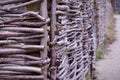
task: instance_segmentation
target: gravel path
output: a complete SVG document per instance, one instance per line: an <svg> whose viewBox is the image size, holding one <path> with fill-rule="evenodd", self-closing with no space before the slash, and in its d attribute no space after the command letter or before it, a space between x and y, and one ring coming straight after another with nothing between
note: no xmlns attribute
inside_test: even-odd
<svg viewBox="0 0 120 80"><path fill-rule="evenodd" d="M116 19L116 28L115 26L116 32L116 41L112 44L109 46L109 50L111 50L103 57L105 58L97 62L96 67L97 65L96 69L97 67L98 76L97 74L98 80L120 80L120 15L116 15L114 16Z"/></svg>

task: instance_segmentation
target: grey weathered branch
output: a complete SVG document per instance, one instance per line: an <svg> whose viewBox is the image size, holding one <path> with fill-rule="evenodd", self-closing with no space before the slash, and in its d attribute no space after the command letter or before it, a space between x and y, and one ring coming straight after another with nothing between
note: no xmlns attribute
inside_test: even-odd
<svg viewBox="0 0 120 80"><path fill-rule="evenodd" d="M23 39L19 40L21 39L17 40L19 39L15 40L18 41L20 43L39 43L40 40L38 39L31 39L21 40Z"/></svg>
<svg viewBox="0 0 120 80"><path fill-rule="evenodd" d="M19 39L15 40L10 39L12 40L7 39L9 40L0 40L0 43L1 45L10 44L23 43L39 43L40 40L36 39L25 39L27 40L23 39L21 39L17 40Z"/></svg>
<svg viewBox="0 0 120 80"><path fill-rule="evenodd" d="M11 40L9 39L16 40L20 40L33 39L39 39L44 37L44 35L34 35L30 36L20 37L9 37L6 39Z"/></svg>
<svg viewBox="0 0 120 80"><path fill-rule="evenodd" d="M13 31L28 32L37 33L43 33L44 31L44 29L40 28L33 28L21 27L3 27L5 28L0 28L0 30Z"/></svg>
<svg viewBox="0 0 120 80"><path fill-rule="evenodd" d="M19 43L17 41L13 40L0 40L0 45L9 44Z"/></svg>
<svg viewBox="0 0 120 80"><path fill-rule="evenodd" d="M44 79L44 76L42 75L36 75L38 76L34 75L30 76L32 75L18 75L20 76L16 75L18 76L0 76L0 79L7 79L5 80L13 79L18 80L22 79L29 80L37 80Z"/></svg>
<svg viewBox="0 0 120 80"><path fill-rule="evenodd" d="M33 65L38 65L42 66L50 63L50 59L45 59L47 60L34 61L29 61L19 62L21 61L17 62L8 62L12 64L23 65L28 65L26 66Z"/></svg>
<svg viewBox="0 0 120 80"><path fill-rule="evenodd" d="M22 16L30 16L28 15L34 16L40 20L45 21L47 20L43 17L39 15L39 12L36 12L31 11L27 12L19 15Z"/></svg>
<svg viewBox="0 0 120 80"><path fill-rule="evenodd" d="M0 1L0 5L4 5L13 4L20 2L25 2L25 0L10 0L6 1Z"/></svg>
<svg viewBox="0 0 120 80"><path fill-rule="evenodd" d="M10 62L19 61L24 61L24 59L16 58L0 58L0 63ZM0 64L0 66L1 66L1 65Z"/></svg>
<svg viewBox="0 0 120 80"><path fill-rule="evenodd" d="M0 29L2 27L17 27L19 25L0 25Z"/></svg>
<svg viewBox="0 0 120 80"><path fill-rule="evenodd" d="M22 58L34 60L40 60L38 61L43 60L41 58L33 56L22 54L15 54L13 55L9 55L9 57L12 57L15 58L13 57Z"/></svg>
<svg viewBox="0 0 120 80"><path fill-rule="evenodd" d="M50 18L47 18L45 22L30 22L26 21L22 22L11 23L11 25L26 26L35 27L41 27L49 22L50 22Z"/></svg>
<svg viewBox="0 0 120 80"><path fill-rule="evenodd" d="M40 51L37 49L38 50L34 49L36 50L32 49L28 50L21 49L9 48L0 48L0 54L17 54L26 53L30 52L28 53L33 52Z"/></svg>
<svg viewBox="0 0 120 80"><path fill-rule="evenodd" d="M17 24L21 26L25 26L36 27L40 27L48 23L46 22L17 22L19 23L14 23L12 24Z"/></svg>
<svg viewBox="0 0 120 80"><path fill-rule="evenodd" d="M26 36L30 35L30 34L18 32L13 32L12 28L11 27L11 31L0 31L0 36L1 38L4 37L2 38L7 37L17 37L22 36ZM9 28L10 28L10 27L9 26ZM14 29L14 31L15 31L15 30Z"/></svg>
<svg viewBox="0 0 120 80"><path fill-rule="evenodd" d="M5 67L0 67L0 70L13 70L20 71L24 71L27 72L25 71L32 72L41 73L41 68L34 67L24 66L3 66Z"/></svg>
<svg viewBox="0 0 120 80"><path fill-rule="evenodd" d="M4 70L0 70L0 75L26 75L31 74L33 73L21 72L16 71Z"/></svg>
<svg viewBox="0 0 120 80"><path fill-rule="evenodd" d="M69 11L71 9L66 5L64 5L60 6L62 5L57 5L57 9L60 10L65 11Z"/></svg>
<svg viewBox="0 0 120 80"><path fill-rule="evenodd" d="M10 44L12 45L7 45L3 47L10 48L14 48L27 49L37 49L40 50L38 49L43 50L44 48L44 46L42 45L31 45L19 44L14 44L16 45L12 44L14 45Z"/></svg>
<svg viewBox="0 0 120 80"><path fill-rule="evenodd" d="M28 20L34 20L38 18L32 17L27 18L23 17L25 18L18 18L6 21L2 22L0 22L0 25L11 23L16 22L22 21L21 22Z"/></svg>

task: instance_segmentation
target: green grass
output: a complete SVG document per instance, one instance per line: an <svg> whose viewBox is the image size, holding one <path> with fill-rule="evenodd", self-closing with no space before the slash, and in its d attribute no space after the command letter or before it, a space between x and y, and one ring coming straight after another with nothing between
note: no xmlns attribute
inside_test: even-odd
<svg viewBox="0 0 120 80"><path fill-rule="evenodd" d="M96 61L99 61L97 60L102 59L103 54L107 51L106 48L107 47L103 44L99 46L96 51Z"/></svg>
<svg viewBox="0 0 120 80"><path fill-rule="evenodd" d="M90 76L88 72L86 75L86 80L90 80Z"/></svg>

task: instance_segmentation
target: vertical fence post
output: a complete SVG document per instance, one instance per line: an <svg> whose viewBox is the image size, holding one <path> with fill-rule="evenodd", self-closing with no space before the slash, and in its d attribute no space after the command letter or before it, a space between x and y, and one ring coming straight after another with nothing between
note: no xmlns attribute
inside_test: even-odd
<svg viewBox="0 0 120 80"><path fill-rule="evenodd" d="M96 54L96 48L98 45L98 41L97 43L98 39L98 8L97 10L98 5L96 4L97 0L93 0L93 4L92 2L93 6L93 20L94 24L93 22L94 26L93 24L93 30L92 34L94 34L93 39L93 44L95 45L92 45L92 48L90 52L91 59L90 70L90 80L94 80L95 77L96 79L95 74L95 68L94 64L95 66L94 62ZM94 20L95 20L95 21L94 22Z"/></svg>
<svg viewBox="0 0 120 80"><path fill-rule="evenodd" d="M44 35L43 33L44 37L41 41L41 44L45 46L43 51L41 51L41 55L42 59L46 59L47 57L48 50L47 49L48 33L47 30L47 24L46 24L43 26L42 27L44 30ZM47 0L43 0L40 7L41 12L40 10L41 14L41 16L42 16L47 19L48 17L47 3ZM49 67L46 66L42 68L44 69L43 70L44 80L47 80L47 68Z"/></svg>
<svg viewBox="0 0 120 80"><path fill-rule="evenodd" d="M50 33L50 42L54 44L51 44L50 53L51 51L51 68L54 67L55 67L56 58L55 49L54 39L55 39L56 23L56 9L57 5L56 4L56 0L52 0L51 11L51 20ZM52 69L51 72L51 80L56 80L56 69Z"/></svg>

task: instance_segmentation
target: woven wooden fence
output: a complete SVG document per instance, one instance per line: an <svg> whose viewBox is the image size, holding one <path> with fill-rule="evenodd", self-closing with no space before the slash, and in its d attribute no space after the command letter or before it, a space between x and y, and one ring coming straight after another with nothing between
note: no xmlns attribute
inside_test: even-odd
<svg viewBox="0 0 120 80"><path fill-rule="evenodd" d="M104 40L104 30L105 10L104 12L105 6L105 0L0 0L0 56L0 80L7 80L11 79L18 80L86 80L86 76L88 73L92 80L92 70L94 67L95 53L97 46L101 44Z"/></svg>

